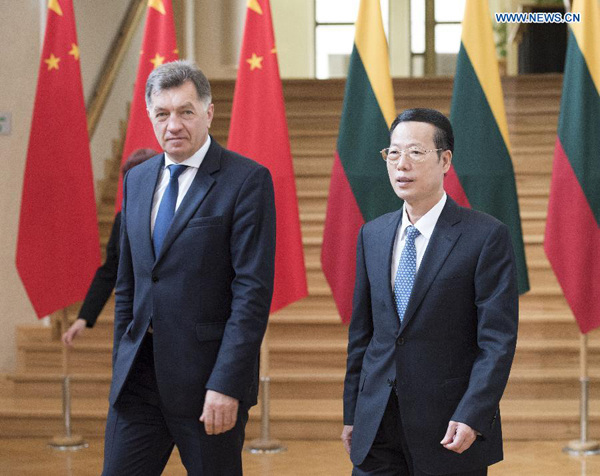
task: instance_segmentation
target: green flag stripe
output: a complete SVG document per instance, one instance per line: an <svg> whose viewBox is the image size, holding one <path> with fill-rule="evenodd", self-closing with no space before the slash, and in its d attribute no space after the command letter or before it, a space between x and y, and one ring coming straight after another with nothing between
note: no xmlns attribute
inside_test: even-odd
<svg viewBox="0 0 600 476"><path fill-rule="evenodd" d="M451 117L455 138L455 146L453 164L471 206L475 209L492 215L507 225L510 230L517 263L519 293L525 293L529 288L517 194L513 168L509 153L486 97L465 49L461 46L458 57L451 108Z"/></svg>
<svg viewBox="0 0 600 476"><path fill-rule="evenodd" d="M357 49L354 47L351 56L337 146L339 156L346 175L363 217L366 222L383 214L397 210L402 206L402 202L395 194L389 180L385 163L382 159L379 150L389 146L389 136L388 127L378 103Z"/></svg>
<svg viewBox="0 0 600 476"><path fill-rule="evenodd" d="M561 143L593 212L597 225L600 226L600 169L598 165L600 160L600 97L590 74L584 58L577 44L574 34L570 30L568 43L568 47L558 128L558 133Z"/></svg>

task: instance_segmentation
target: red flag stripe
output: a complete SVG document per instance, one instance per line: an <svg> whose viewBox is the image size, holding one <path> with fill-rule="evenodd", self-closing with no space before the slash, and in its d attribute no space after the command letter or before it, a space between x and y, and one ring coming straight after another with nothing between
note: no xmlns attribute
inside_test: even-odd
<svg viewBox="0 0 600 476"><path fill-rule="evenodd" d="M592 278L600 276L600 230L596 224L595 218L561 143L557 137L555 151L544 246L545 251L581 330L584 334L600 326L600 280Z"/></svg>
<svg viewBox="0 0 600 476"><path fill-rule="evenodd" d="M332 171L324 232L324 235L331 237L336 246L322 247L321 258L323 269L329 269L327 276L342 322L349 323L352 315L352 297L354 285L356 268L356 238L364 221L355 196L351 188L337 152L336 151ZM350 240L344 238L354 237Z"/></svg>
<svg viewBox="0 0 600 476"><path fill-rule="evenodd" d="M461 184L457 174L453 166L452 165L450 169L444 179L444 188L449 195L461 206L471 208L471 206L464 190Z"/></svg>

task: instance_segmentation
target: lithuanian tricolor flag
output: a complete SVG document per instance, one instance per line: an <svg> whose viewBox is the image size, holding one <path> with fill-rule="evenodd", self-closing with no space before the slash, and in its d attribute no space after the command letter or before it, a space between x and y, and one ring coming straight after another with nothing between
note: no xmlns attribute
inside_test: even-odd
<svg viewBox="0 0 600 476"><path fill-rule="evenodd" d="M600 326L600 10L598 0L576 0L573 4L573 12L581 13L581 22L570 25L557 139L555 146L553 169L544 246L546 253L582 333L586 333Z"/></svg>
<svg viewBox="0 0 600 476"><path fill-rule="evenodd" d="M509 138L501 85L495 52L490 12L487 1L467 0L462 27L461 45L458 57L451 108L451 120L455 137L455 147L452 168L445 179L445 189L459 204L488 213L506 224L510 230L517 263L519 293L529 291L529 284L514 173L510 152Z"/></svg>
<svg viewBox="0 0 600 476"><path fill-rule="evenodd" d="M378 152L389 145L389 127L396 116L391 78L389 71L388 49L383 27L379 0L361 0L357 22L354 46L352 51L346 84L343 108L330 186L321 257L322 267L343 322L349 322L352 309L352 298L355 276L356 244L358 232L362 224L385 213L399 209L402 203L390 185L385 163Z"/></svg>

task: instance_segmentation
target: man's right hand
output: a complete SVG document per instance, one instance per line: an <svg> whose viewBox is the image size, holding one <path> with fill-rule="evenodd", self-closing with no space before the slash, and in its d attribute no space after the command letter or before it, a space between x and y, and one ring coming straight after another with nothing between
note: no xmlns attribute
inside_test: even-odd
<svg viewBox="0 0 600 476"><path fill-rule="evenodd" d="M350 454L351 450L352 437L353 429L353 425L344 425L343 431L342 432L341 437L344 447L348 454Z"/></svg>

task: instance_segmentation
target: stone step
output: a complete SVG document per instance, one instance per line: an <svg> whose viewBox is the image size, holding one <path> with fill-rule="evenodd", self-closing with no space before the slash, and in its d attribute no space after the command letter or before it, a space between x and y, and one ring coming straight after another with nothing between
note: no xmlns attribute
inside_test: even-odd
<svg viewBox="0 0 600 476"><path fill-rule="evenodd" d="M314 399L342 399L345 372L342 368L304 369L300 368L295 370L282 369L270 371L271 395L272 400L289 399L307 400ZM556 368L544 369L523 367L515 364L511 373L504 397L506 399L534 399L538 398L569 399L577 399L580 394L579 376L576 365L569 368ZM63 377L60 373L40 373L30 372L13 374L9 378L14 384L14 395L21 398L61 398ZM108 398L111 379L111 373L87 374L75 373L70 376L71 397L75 399L88 398ZM590 374L590 399L600 399L600 372L594 369Z"/></svg>
<svg viewBox="0 0 600 476"><path fill-rule="evenodd" d="M526 440L531 439L546 439L566 440L579 437L579 408L577 399L547 399L504 399L501 403L503 434L506 439ZM285 399L272 399L271 403L270 422L272 436L280 439L338 440L342 426L342 399ZM60 399L1 397L0 402L0 437L49 437L63 433L63 423ZM77 399L73 401L72 422L73 431L89 438L103 436L108 403L105 399ZM590 400L589 431L592 435L600 432L600 400ZM247 438L256 438L259 432L260 405L252 409L247 429Z"/></svg>
<svg viewBox="0 0 600 476"><path fill-rule="evenodd" d="M334 314L325 319L319 319L315 314L311 324L298 320L288 326L273 326L274 331L269 333L270 366L274 370L301 371L314 371L333 368L345 369L347 339L347 328L338 322ZM527 311L523 311L515 361L515 368L534 368L544 371L548 369L576 369L579 361L579 340L575 322L566 315L547 313L548 316L532 314L529 318ZM60 342L50 341L47 332L44 340L43 333L30 329L25 336L20 336L18 344L19 358L19 374L30 373L56 373L62 370L62 346ZM71 352L70 361L71 372L75 374L83 373L94 379L111 369L112 343L107 339L104 343L95 334L94 339L78 341ZM600 331L589 333L588 360L590 365L600 365ZM306 335L319 336L307 340Z"/></svg>

